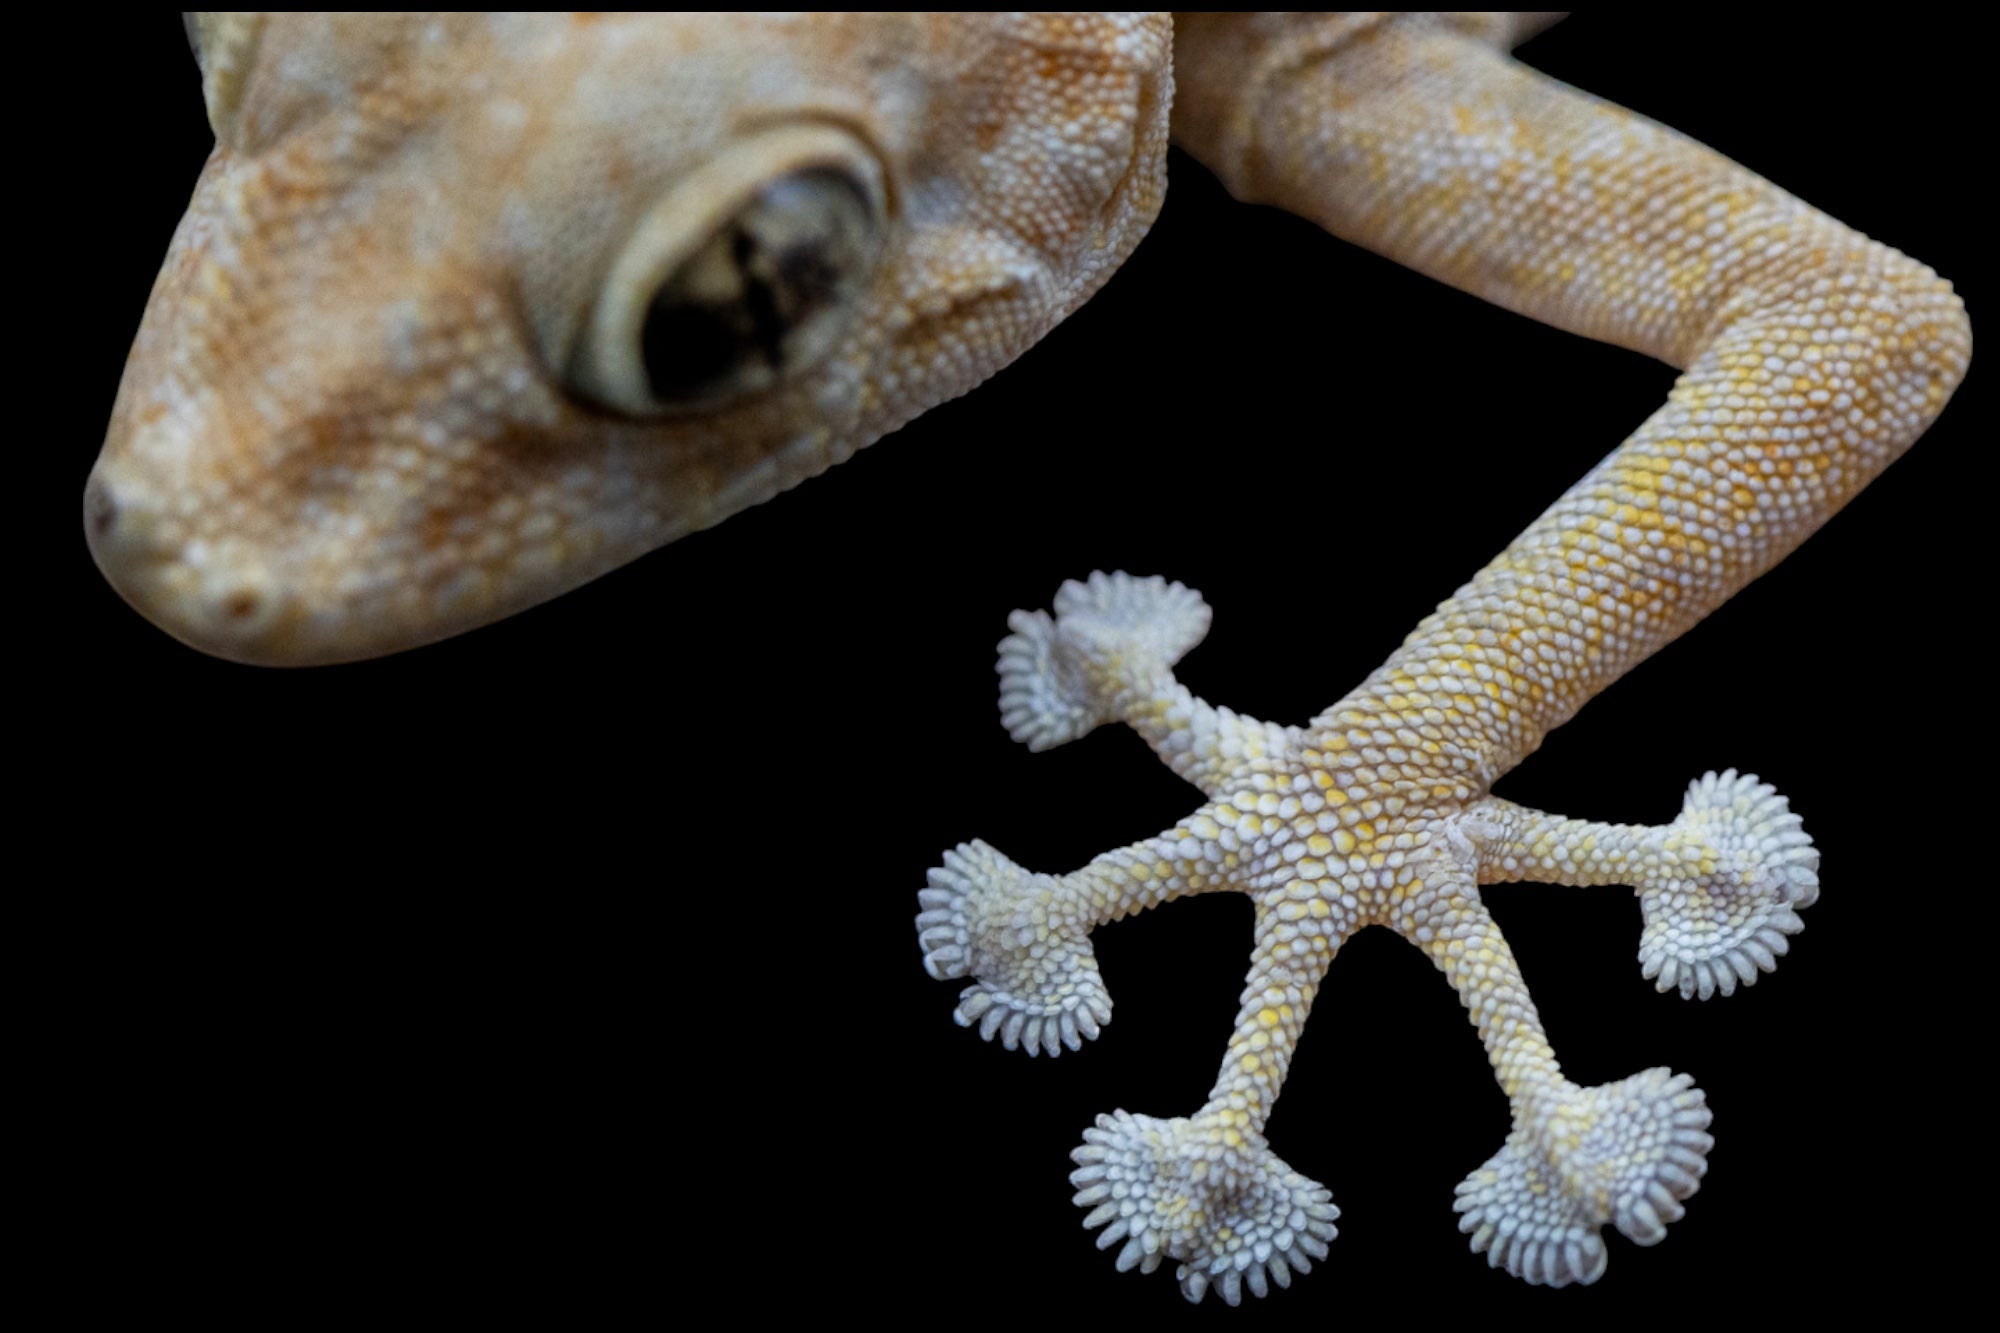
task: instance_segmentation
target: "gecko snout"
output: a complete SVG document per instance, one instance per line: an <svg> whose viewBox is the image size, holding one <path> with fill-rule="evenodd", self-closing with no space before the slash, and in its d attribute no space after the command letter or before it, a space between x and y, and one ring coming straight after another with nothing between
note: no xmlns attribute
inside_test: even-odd
<svg viewBox="0 0 2000 1333"><path fill-rule="evenodd" d="M227 543L175 542L165 536L162 516L131 489L121 487L102 465L92 473L85 491L86 536L100 570L124 599L150 621L187 644L217 656L254 663L283 663L292 659L286 647L294 603L263 563Z"/></svg>

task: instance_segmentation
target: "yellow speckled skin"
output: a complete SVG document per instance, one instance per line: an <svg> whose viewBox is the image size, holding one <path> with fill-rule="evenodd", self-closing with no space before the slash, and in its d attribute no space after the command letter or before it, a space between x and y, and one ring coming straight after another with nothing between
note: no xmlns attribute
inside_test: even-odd
<svg viewBox="0 0 2000 1333"><path fill-rule="evenodd" d="M1666 405L1413 633L1386 665L1304 728L1261 723L1195 699L1167 671L1207 622L1186 590L1118 577L1064 588L1052 617L1019 616L1002 658L1003 704L1018 738L1046 746L1108 719L1131 723L1207 800L1186 821L1066 876L1029 874L979 843L952 852L925 892L919 930L934 974L975 979L958 1012L988 1036L1052 1053L1094 1035L1111 1012L1087 939L1092 926L1184 894L1230 889L1256 900L1257 942L1237 1021L1209 1100L1187 1119L1106 1116L1077 1153L1079 1199L1127 1268L1177 1261L1184 1292L1261 1293L1326 1254L1336 1214L1327 1192L1271 1154L1263 1132L1322 977L1347 936L1374 923L1410 937L1451 979L1479 1028L1515 1117L1508 1143L1459 1189L1472 1246L1528 1282L1592 1282L1605 1270L1602 1224L1656 1242L1706 1169L1708 1109L1687 1078L1657 1070L1593 1088L1566 1081L1478 885L1506 879L1636 886L1647 921L1640 959L1664 990L1723 995L1774 966L1816 892L1815 859L1796 818L1768 788L1732 773L1695 782L1682 817L1657 829L1560 819L1490 798L1489 786L1593 694L1786 554L1921 434L1963 375L1971 344L1962 308L1937 276L1665 129L1532 75L1501 54L1531 23L1422 16L1198 16L1169 29L1163 17L305 16L212 25L202 47L218 147L154 292L86 505L93 551L126 598L186 642L241 660L305 665L398 650L504 616L794 484L993 372L1084 300L1138 240L1158 203L1166 127L1243 197L1277 203L1416 269L1539 319L1654 355L1685 371ZM677 183L778 126L841 136L882 178L888 233L868 286L834 350L773 390L717 409L638 420L583 403L565 376L623 244ZM1533 451L1536 418L1564 410L1554 382L1496 410L1491 454ZM1298 579L1303 600L1353 585ZM1420 495L1409 506L1409 541L1425 540Z"/></svg>
<svg viewBox="0 0 2000 1333"><path fill-rule="evenodd" d="M1111 1016L1086 935L1093 926L1187 893L1239 891L1257 902L1256 944L1234 1034L1208 1101L1189 1119L1103 1115L1075 1155L1077 1199L1125 1269L1175 1260L1186 1296L1260 1294L1326 1254L1337 1214L1326 1191L1274 1156L1262 1132L1318 988L1340 943L1364 925L1388 925L1424 950L1460 992L1514 1111L1507 1145L1460 1186L1458 1208L1475 1250L1529 1283L1593 1282L1605 1271L1604 1223L1644 1245L1660 1240L1705 1172L1710 1112L1689 1077L1657 1069L1593 1088L1564 1079L1506 941L1479 899L1478 884L1506 879L1634 885L1647 918L1641 965L1661 986L1708 999L1773 968L1817 893L1816 852L1783 800L1753 778L1710 774L1692 785L1682 817L1658 830L1561 820L1487 797L1488 787L1593 695L1783 557L1922 433L1963 375L1971 344L1962 305L1937 276L1670 131L1543 79L1504 56L1517 25L1491 16L1202 15L1177 28L1175 136L1244 199L1276 203L1436 278L1570 330L1644 351L1684 370L1667 404L1412 633L1387 663L1304 728L1280 728L1209 706L1173 681L1168 668L1206 630L1207 611L1180 586L1107 575L1063 588L1051 615L1018 615L1001 655L1003 717L1016 738L1041 749L1111 720L1127 721L1210 800L1179 826L1062 878L1027 873L982 843L959 847L932 876L917 924L933 976L974 978L957 1018L1030 1053L1077 1047ZM1532 433L1534 402L1497 428Z"/></svg>

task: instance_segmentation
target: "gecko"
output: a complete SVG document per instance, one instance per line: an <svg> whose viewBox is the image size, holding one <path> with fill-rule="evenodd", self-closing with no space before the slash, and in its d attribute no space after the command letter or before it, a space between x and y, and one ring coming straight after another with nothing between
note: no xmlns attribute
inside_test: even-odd
<svg viewBox="0 0 2000 1333"><path fill-rule="evenodd" d="M455 630L486 616L503 613L514 605L528 602L554 590L548 583L523 591L518 584L502 586L507 579L493 570L480 570L484 578L466 576L466 570L451 563L465 555L450 547L450 539L440 546L443 555L425 545L441 526L465 528L484 535L484 541L494 545L491 528L463 523L464 513L448 511L438 512L438 505L422 510L423 525L417 522L416 497L425 491L417 485L408 486L408 494L397 487L419 479L417 475L397 476L396 467L403 463L388 443L366 439L366 426L370 424L370 411L378 406L367 394L374 379L363 372L376 371L376 379L389 384L429 384L430 370L418 369L414 375L396 364L368 362L367 348L353 330L326 325L326 311L339 309L322 303L299 307L322 312L320 323L304 328L262 328L262 330L250 330L250 332L271 332L270 342L251 337L238 327L219 330L203 325L198 312L189 315L186 306L170 306L166 314L159 314L167 328L156 328L151 340L144 333L120 401L120 414L130 417L129 431L141 426L167 431L134 450L140 461L126 466L126 477L141 469L148 458L164 467L169 462L188 465L180 468L180 476L170 476L168 480L180 480L180 476L210 476L210 492L221 486L225 475L230 492L221 498L203 492L175 492L164 482L150 491L145 479L116 481L116 471L109 496L115 500L111 542L131 542L141 547L135 557L110 553L110 562L128 557L134 564L152 562L152 568L142 568L137 576L152 578L155 573L159 584L127 584L119 573L108 569L122 590L137 601L152 595L152 602L142 602L144 608L189 640L251 660L286 660L286 662L304 662L304 660L339 660L342 656L364 656ZM494 446L496 450L521 447L537 437L561 443L564 450L570 450L570 462L574 466L574 451L566 434L577 427L605 431L604 456L620 466L639 468L631 457L640 447L637 423L583 397L581 407L565 398L554 400L554 418L546 423L546 433L504 434L485 439L482 433L493 423L480 420L473 401L471 407L451 396L457 389L452 386L453 371L464 369L459 363L437 373L433 386L442 417L418 423L450 428L452 417L443 409L455 407L474 416L470 425L476 444ZM204 270L204 264L242 257L224 252L222 240L228 240L220 212L206 217L209 233L188 243L179 278L187 285L174 288L166 275L162 276L162 290L170 300L180 300L192 290L195 294L202 292L202 282L214 280L215 273ZM1966 337L1961 314L1947 304L1928 332L1928 346L1934 350L1937 365L1945 369L1935 382L1941 393L1963 372ZM479 292L477 283L463 269L440 276L434 293L426 284L416 284L416 296L409 296L415 306L398 314L435 315L448 324L452 320L452 310L444 308L444 303L465 292ZM244 514L261 517L260 522L279 524L288 517L303 523L331 522L335 515L345 524L340 533L328 528L328 542L323 547L284 538L261 551L255 543L269 533L259 534L255 524L243 524ZM322 570L344 570L345 583L329 582L340 596L350 596L362 608L356 615L367 622L362 630L343 630L339 606L324 605L309 579L292 580L292 569L283 564L298 557L298 569L316 577ZM258 400L258 384L250 384L250 388L244 388L244 384L229 384L227 375L236 372L236 366L224 366L222 380L211 380L199 374L200 366L190 366L190 356L200 356L204 349L215 353L218 348L228 348L230 356L217 356L223 362L246 360L248 366L244 366L244 378L248 378L248 370L263 370L262 391L278 396L272 403ZM556 520L562 550L547 557L551 565L586 547L586 556L597 559L619 517L614 514L578 537L561 526L567 521L558 513ZM200 557L205 563L192 570L174 567L165 548L173 535L159 529L170 527L176 518L190 520L201 531ZM204 442L189 432L191 415L210 410L218 411L232 432L243 432L228 440L229 451L213 457L199 456ZM296 352L307 363L297 378L306 378L306 370L332 379L332 388L325 382L288 384L286 376L272 376L270 366L257 364L244 348L256 348L256 350L267 348L276 356L280 352ZM388 202L363 197L362 200L335 200L326 218L312 217L312 226L327 225L333 231L334 221L359 223L377 206L394 208L394 180L384 187ZM1260 1277L1270 1277L1272 1281L1282 1281L1279 1271L1264 1261L1235 1268L1233 1258L1227 1271L1215 1271L1213 1262L1207 1270L1226 1296L1239 1288L1230 1280L1230 1273L1240 1273L1240 1284L1254 1292L1260 1284ZM1176 122L1176 134L1195 151L1198 157L1228 180L1237 193L1255 199L1266 186L1234 178L1217 159L1227 148L1203 148L1194 140L1194 135ZM1327 48L1324 69L1329 77L1341 61L1335 59L1353 53L1344 44L1358 39L1382 47L1387 41L1415 39L1410 32L1403 32L1400 23L1396 32L1376 32L1375 36L1347 34L1338 38L1335 48ZM1189 80L1196 63L1189 59L1186 42L1192 42L1195 34L1183 32L1181 49L1176 51L1180 90L1174 94L1177 115L1201 86ZM648 428L666 431L671 449L687 441L673 433L677 430L697 442L690 447L690 452L701 450L702 426L681 416L662 416L666 424L660 424L660 420L648 422ZM257 427L261 415L294 424L309 424L320 434L300 434L296 438L268 438L268 440L253 440L247 436ZM291 390L324 394L320 403L356 413L356 418L298 409L296 404L285 404L282 394ZM1936 404L1891 421L1895 442L1883 448L1899 448L1917 433L1912 426L1920 426L1936 410ZM397 254L344 254L343 258L358 263L356 270L342 270L342 272L358 272L358 279L389 280L371 264L393 264ZM886 238L883 250L871 258L877 275L887 263L912 253L912 242L899 231ZM1494 51L1514 34L1462 34L1456 27L1431 35L1442 43L1447 38L1471 42L1483 50ZM1168 584L1150 584L1146 580L1119 580L1126 596L1148 587L1162 604L1181 604L1183 592L1174 592ZM204 609L199 598L194 598L194 607L181 612L163 607L166 599L194 589L199 595L222 591L224 596L212 596ZM1316 218L1338 233L1374 246L1391 248L1353 229L1370 223L1326 220L1326 218ZM150 345L155 368L165 367L152 385L155 396L144 398L144 388L134 389L134 384L145 384L144 373L147 370L139 355ZM497 507L479 511L505 513L532 509L532 486L511 494L517 504L502 504L496 500ZM1162 1232L1162 1253L1177 1263L1190 1263L1188 1246ZM370 546L375 534L367 526L380 521L388 537L382 566L369 566L375 550ZM422 432L414 440L405 440L435 470L457 465L441 449L437 457L424 458ZM483 498L480 484L447 487L454 499L477 505ZM353 478L305 470L325 463L338 473L343 449L361 455L347 463ZM1814 496L1812 514L1802 514L1800 520L1824 518L1841 496ZM1313 88L1304 88L1292 100L1296 106L1311 106L1314 96L1340 103L1342 91L1314 94ZM1058 647L1049 649L1059 656L1058 648L1074 650L1074 648L1063 648L1076 634L1062 634L1057 628L1065 617L1058 613L1046 634ZM428 346L424 340L433 334L422 323L404 324L402 332L409 332L418 348ZM1056 611L1074 610L1074 601L1090 594L1091 583L1082 584L1082 592L1065 593L1056 605ZM896 226L914 226L915 221L899 199L889 213ZM274 308L259 311L257 317L282 323L290 306L274 300ZM341 494L342 481L363 478L375 487L357 494ZM480 479L492 472L506 472L511 460L480 460ZM1415 265L1435 273L1442 259L1401 254ZM439 592L445 605L440 609L423 604L419 592ZM706 511L685 520L689 527L712 520L721 512ZM1780 546L1803 535L1793 536L1790 527L1771 539L1774 546ZM1404 121L1416 133L1435 128L1412 116ZM1529 312L1555 318L1526 300L1509 300ZM502 599L486 604L477 601L481 593L498 588ZM567 566L561 576L590 577L590 570L577 571L585 566ZM805 388L786 388L791 383L780 376L779 392L793 392L802 398ZM1756 552L1756 559L1766 563L1783 550L1762 550ZM1183 1278L1185 1289L1204 1284L1196 1272ZM1594 1263L1595 1252L1578 1240L1585 1263ZM164 500L176 500L181 512L167 512L158 507ZM860 382L869 384L866 357L853 363L861 365ZM243 314L233 307L207 311L214 316ZM748 412L751 420L758 418L747 403L733 409L739 417ZM463 349L453 344L442 353L447 363ZM412 402L422 409L429 402L420 391L405 403ZM342 376L352 376L352 384L348 384L348 397L332 390L342 388ZM210 179L226 178L228 171L210 165ZM1505 283L1509 274L1480 274L1480 278ZM439 195L450 194L452 198L477 191L454 189L437 191ZM450 237L432 238L450 257ZM94 542L98 542L100 558L106 558L102 532L94 532ZM314 334L329 334L323 348L313 348ZM441 308L427 311L422 302L436 296ZM846 348L837 347L821 354L838 360ZM243 476L230 476L232 466L251 465ZM1484 844L1467 836L1474 844L1472 855L1484 855ZM1467 857L1461 843L1452 843L1452 856ZM1616 670L1590 681L1586 685L1603 685L1610 675L1616 675ZM243 555L248 561L244 566L230 566L228 559ZM1164 673L1164 663L1144 662L1141 666ZM424 564L424 556L410 556L410 550L425 550L432 563ZM101 505L89 511L94 521L105 515ZM1536 726L1541 734L1554 724L1536 719ZM1089 617L1068 616L1073 629ZM161 410L149 423L142 419L151 408ZM311 494L292 494L287 488L296 484ZM516 564L506 564L506 572L514 572L516 565L533 563L516 559ZM1312 203L1293 205L1312 216ZM1418 236L1417 241L1429 245L1437 236ZM138 407L128 408L127 400L138 393ZM1700 1117L1700 1109L1684 1108L1690 1117ZM174 330L174 320L192 322L192 330L185 324ZM1146 1255L1141 1255L1137 1267L1149 1267ZM542 354L542 364L552 364L554 356ZM948 320L953 312L946 307L939 320ZM525 421L540 430L530 411ZM1720 598L1718 590L1703 588L1707 595ZM320 128L341 128L324 122L314 122ZM1893 268L1890 271L1916 273L1914 266L1907 269ZM214 512L202 510L202 504L216 504ZM383 418L392 428L400 428L393 418ZM362 639L342 638L342 634L362 634ZM1448 280L1460 280L1462 274L1456 278L1449 271L1439 276L1446 276ZM1490 1257L1498 1252L1492 1245L1485 1248ZM1398 120L1408 116L1406 110L1396 112ZM1602 334L1600 328L1586 328L1586 332ZM342 132L354 134L354 126L346 126ZM270 470L258 470L264 462L270 462ZM572 506L576 512L584 512L588 506ZM308 232L308 226L296 225L298 232ZM520 420L510 420L508 427L520 426ZM1182 606L1188 617L1199 614ZM1641 346L1660 355L1656 346ZM1474 833L1480 833L1477 820L1472 823ZM179 549L185 555L193 541ZM841 392L838 382L828 392ZM1774 817L1783 827L1787 817ZM118 438L118 424L114 422L114 440ZM446 444L462 444L462 440L446 440ZM508 532L506 524L498 524L500 532ZM383 464L389 472L385 475L376 464ZM1674 620L1668 627L1680 626L1682 620ZM1744 790L1754 794L1756 787L1749 785ZM855 301L866 304L864 296L856 296ZM725 419L731 412L717 408ZM293 239L303 245L308 236ZM1368 98L1359 98L1365 111ZM1462 280L1461 285L1474 286L1474 282ZM500 382L502 392L508 390L508 384ZM154 314L148 314L148 324L154 322ZM1690 1129L1692 1135L1700 1135L1700 1129ZM344 212L355 214L354 218L344 218ZM710 491L727 489L710 485ZM398 618L408 608L408 618ZM1050 1030L1060 1033L1060 1023ZM725 206L741 203L740 197ZM583 448L594 448L587 439ZM1016 672L1016 686L1023 676ZM764 416L771 416L775 409L765 411ZM1168 681L1162 674L1156 683ZM638 487L638 480L625 479ZM1411 25L1419 20L1401 20ZM755 201L764 207L764 197ZM264 262L276 262L269 255ZM156 309L161 295L156 293ZM314 456L315 449L325 458ZM1550 1275L1550 1282L1561 1278ZM530 365L537 361L529 355ZM270 40L270 34L264 34L264 40ZM174 436L174 430L180 430L180 436ZM124 520L124 526L118 526L118 520ZM1677 615L1683 608L1673 608ZM810 374L812 367L801 373ZM212 204L212 208L220 208L220 204ZM382 222L382 218L374 218L374 222ZM948 302L940 302L940 306L948 306ZM320 504L320 508L312 508L312 504ZM1162 689L1170 689L1170 685L1162 685ZM1766 801L1766 797L1758 797L1758 801ZM468 200L468 206L472 206L472 200ZM320 434L326 434L326 438L320 438ZM1732 576L1736 576L1736 570L1732 570ZM1320 1219L1308 1219L1308 1221L1320 1221ZM1140 1235L1140 1241L1144 1241L1144 1235Z"/></svg>

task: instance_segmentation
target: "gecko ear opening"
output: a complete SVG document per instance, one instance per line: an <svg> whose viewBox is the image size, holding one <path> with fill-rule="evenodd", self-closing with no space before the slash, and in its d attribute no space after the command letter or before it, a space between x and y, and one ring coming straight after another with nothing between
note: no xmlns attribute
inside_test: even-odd
<svg viewBox="0 0 2000 1333"><path fill-rule="evenodd" d="M853 136L826 126L784 127L739 143L680 179L635 227L612 263L569 357L566 380L577 394L611 411L642 417L708 409L769 389L818 365L836 346L872 277L886 228L882 170Z"/></svg>

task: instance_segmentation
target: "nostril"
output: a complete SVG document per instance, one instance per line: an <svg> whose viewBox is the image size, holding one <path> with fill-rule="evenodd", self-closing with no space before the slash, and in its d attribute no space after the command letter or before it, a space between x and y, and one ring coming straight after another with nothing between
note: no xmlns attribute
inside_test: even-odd
<svg viewBox="0 0 2000 1333"><path fill-rule="evenodd" d="M209 569L201 579L199 599L191 616L204 626L205 646L208 640L242 646L257 640L281 626L288 600L266 570L258 566L240 563Z"/></svg>
<svg viewBox="0 0 2000 1333"><path fill-rule="evenodd" d="M120 512L118 503L110 488L99 475L93 474L87 483L85 498L85 513L87 530L94 539L102 539L108 536L116 526Z"/></svg>
<svg viewBox="0 0 2000 1333"><path fill-rule="evenodd" d="M264 602L256 590L247 588L239 588L221 599L221 608L225 617L232 621L240 623L253 620L262 608Z"/></svg>

